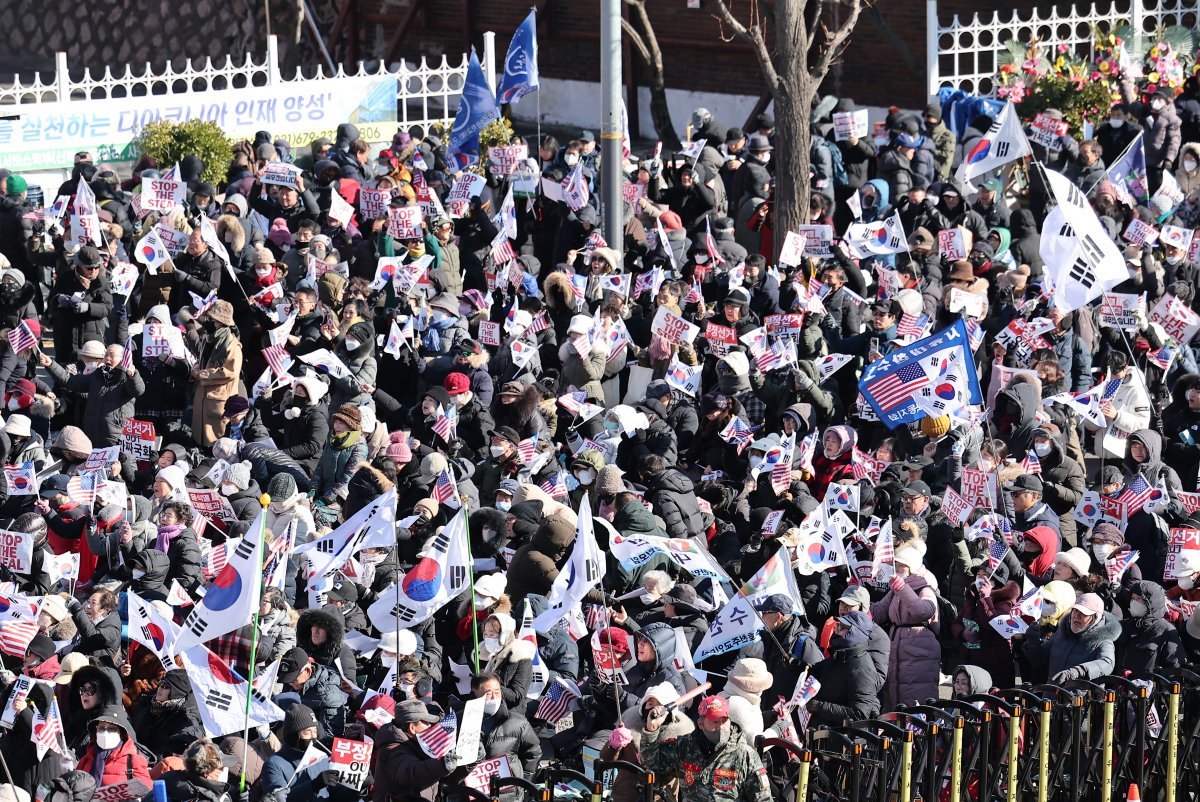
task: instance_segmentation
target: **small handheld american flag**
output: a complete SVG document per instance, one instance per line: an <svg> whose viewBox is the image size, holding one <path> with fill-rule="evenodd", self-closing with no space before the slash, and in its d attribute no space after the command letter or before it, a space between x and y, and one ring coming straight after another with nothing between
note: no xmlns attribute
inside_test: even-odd
<svg viewBox="0 0 1200 802"><path fill-rule="evenodd" d="M440 504L446 504L454 508L461 506L458 500L458 490L449 472L449 468L441 472L438 476L433 489L432 496Z"/></svg>
<svg viewBox="0 0 1200 802"><path fill-rule="evenodd" d="M1031 451L1026 455L1021 464L1021 467L1024 472L1031 475L1042 473L1042 467L1040 459L1035 453Z"/></svg>
<svg viewBox="0 0 1200 802"><path fill-rule="evenodd" d="M904 313L897 325L897 336L920 338L925 336L926 331L929 325L929 320L928 316L923 314L919 316Z"/></svg>
<svg viewBox="0 0 1200 802"><path fill-rule="evenodd" d="M125 372L133 369L135 347L133 338L129 337L125 345L122 360L120 364L120 369Z"/></svg>
<svg viewBox="0 0 1200 802"><path fill-rule="evenodd" d="M1102 385L1099 397L1100 402L1108 401L1112 399L1121 386L1122 382L1122 378L1110 378Z"/></svg>
<svg viewBox="0 0 1200 802"><path fill-rule="evenodd" d="M550 687L546 689L533 717L551 724L556 724L568 714L574 702L580 698L561 678L556 677Z"/></svg>
<svg viewBox="0 0 1200 802"><path fill-rule="evenodd" d="M536 432L533 436L518 443L517 448L518 457L522 463L527 465L531 463L536 453L539 436Z"/></svg>
<svg viewBox="0 0 1200 802"><path fill-rule="evenodd" d="M705 244L706 251L710 259L714 263L723 263L726 261L721 256L711 232L711 218L707 216L705 218L706 223Z"/></svg>
<svg viewBox="0 0 1200 802"><path fill-rule="evenodd" d="M15 353L21 353L36 345L37 341L26 321L22 321L19 325L12 329L8 333L8 338L10 345Z"/></svg>
<svg viewBox="0 0 1200 802"><path fill-rule="evenodd" d="M744 421L739 417L734 417L722 430L718 435L727 442L738 446L739 453L750 443L753 437L753 429Z"/></svg>
<svg viewBox="0 0 1200 802"><path fill-rule="evenodd" d="M416 736L417 741L428 755L439 760L449 753L456 743L457 717L453 710L451 711L438 722Z"/></svg>
<svg viewBox="0 0 1200 802"><path fill-rule="evenodd" d="M538 314L532 321L527 330L531 334L537 334L547 329L549 325L547 317L544 311Z"/></svg>
<svg viewBox="0 0 1200 802"><path fill-rule="evenodd" d="M20 658L24 657L31 641L38 633L38 620L30 620L9 620L0 625L0 652L13 657Z"/></svg>
<svg viewBox="0 0 1200 802"><path fill-rule="evenodd" d="M458 414L457 407L452 404L448 410L439 407L437 419L433 423L431 428L445 441L448 443L455 437Z"/></svg>
<svg viewBox="0 0 1200 802"><path fill-rule="evenodd" d="M986 555L986 566L989 573L993 575L1003 561L1008 545L1002 541L997 541L992 543Z"/></svg>
<svg viewBox="0 0 1200 802"><path fill-rule="evenodd" d="M539 488L555 499L567 497L568 493L563 473L560 471L556 471L552 478L545 480L539 486Z"/></svg>

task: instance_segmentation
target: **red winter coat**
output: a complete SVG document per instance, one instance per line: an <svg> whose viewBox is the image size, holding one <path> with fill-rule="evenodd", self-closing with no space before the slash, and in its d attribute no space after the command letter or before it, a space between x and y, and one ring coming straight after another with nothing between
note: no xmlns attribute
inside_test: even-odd
<svg viewBox="0 0 1200 802"><path fill-rule="evenodd" d="M152 782L146 760L138 751L134 742L127 738L115 749L110 753L97 789L120 784L136 778L151 788ZM77 770L90 773L98 751L93 739L77 766Z"/></svg>

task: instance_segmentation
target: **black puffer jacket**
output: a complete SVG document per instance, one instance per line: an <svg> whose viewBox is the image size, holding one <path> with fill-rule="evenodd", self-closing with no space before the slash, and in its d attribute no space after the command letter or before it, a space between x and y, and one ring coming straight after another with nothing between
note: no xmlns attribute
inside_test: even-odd
<svg viewBox="0 0 1200 802"><path fill-rule="evenodd" d="M820 682L821 686L816 696L808 705L815 726L839 726L846 720L854 721L873 717L880 710L877 689L882 686L868 650L869 635L865 628L872 624L865 614L859 613L865 625L852 627L844 640L849 644L834 650L828 659L819 662L810 668L810 675Z"/></svg>
<svg viewBox="0 0 1200 802"><path fill-rule="evenodd" d="M169 771L161 777L166 787L166 795L168 800L188 800L192 802L219 802L230 799L226 792L228 783L220 783L199 777L186 770Z"/></svg>
<svg viewBox="0 0 1200 802"><path fill-rule="evenodd" d="M401 728L389 723L379 730L375 740L376 760L372 802L417 802L421 800L433 801L438 795L440 782L449 775L443 760L429 757L416 740Z"/></svg>
<svg viewBox="0 0 1200 802"><path fill-rule="evenodd" d="M96 781L89 773L81 771L72 771L59 777L49 784L50 791L63 794L63 802L90 802L96 789Z"/></svg>
<svg viewBox="0 0 1200 802"><path fill-rule="evenodd" d="M1087 488L1085 475L1082 466L1074 459L1066 455L1060 435L1051 438L1051 453L1041 460L1044 489L1043 500L1059 517L1059 528L1060 534L1065 542L1072 545L1076 544L1076 527L1074 515L1075 509Z"/></svg>
<svg viewBox="0 0 1200 802"><path fill-rule="evenodd" d="M87 399L81 428L91 441L94 448L108 447L121 442L121 433L126 419L134 416L136 399L145 392L145 384L140 374L135 373L131 376L117 369L106 374L104 369L97 369L91 373L70 375L58 362L51 362L48 371L58 384L75 393L85 395Z"/></svg>
<svg viewBox="0 0 1200 802"><path fill-rule="evenodd" d="M669 469L647 481L645 496L651 503L656 513L663 519L668 536L672 538L684 538L702 535L704 528L704 523L695 499L695 488L692 480L677 470Z"/></svg>
<svg viewBox="0 0 1200 802"><path fill-rule="evenodd" d="M75 361L76 353L86 341L96 340L107 344L108 319L113 307L113 299L110 289L110 276L106 270L101 270L90 283L88 288L84 289L74 269L62 269L60 264L59 277L51 290L51 295L47 304L54 326L55 357L66 365ZM60 296L64 296L69 300L77 294L88 304L85 311L80 312L76 303L61 307L56 300Z"/></svg>
<svg viewBox="0 0 1200 802"><path fill-rule="evenodd" d="M1131 582L1130 591L1143 599L1148 609L1146 615L1139 618L1131 616L1121 621L1121 633L1116 644L1116 673L1127 671L1136 673L1147 672L1163 673L1169 668L1178 668L1185 657L1180 635L1176 627L1166 620L1166 597L1164 589L1156 583L1147 581Z"/></svg>

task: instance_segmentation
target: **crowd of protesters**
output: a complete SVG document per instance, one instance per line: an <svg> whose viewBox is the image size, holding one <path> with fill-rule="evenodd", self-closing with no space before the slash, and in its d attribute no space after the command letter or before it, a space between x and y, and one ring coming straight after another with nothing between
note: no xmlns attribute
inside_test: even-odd
<svg viewBox="0 0 1200 802"><path fill-rule="evenodd" d="M697 156L628 156L622 243L601 237L596 137L521 139L530 155L517 172L489 170L477 195L451 204L445 143L401 132L378 152L350 124L300 150L264 132L235 146L223 182L206 183L196 156L178 165L187 201L168 213L140 210L139 187L174 167L142 159L127 180L82 152L56 196L94 193L101 243L83 243L69 221L31 207L21 175L0 178L0 381L4 386L3 463L37 472L38 493L16 493L11 472L0 515L6 529L34 536L30 570L1 569L0 605L36 610L36 632L4 657L8 719L0 739L11 799L88 802L97 788L162 780L168 800L364 798L385 802L455 796L471 766L454 751L435 757L417 737L474 698L485 699L480 758L505 757L514 776L530 778L546 765L576 768L584 751L649 767L679 800L782 798L784 777L769 770L754 739L859 720L927 700L1013 686L1168 670L1200 655L1200 555L1172 548L1172 531L1200 529L1200 506L1189 500L1200 471L1200 373L1193 350L1143 313L1128 331L1103 325L1099 302L1063 314L1045 297L1039 233L1051 202L1023 164L968 187L951 176L992 122L982 116L954 134L936 103L915 114L892 110L880 135L835 140L830 115L856 109L852 100L827 98L814 108L810 222L841 232L851 223L901 219L909 249L890 257L851 258L847 249L777 264L772 151L783 147L767 114L743 131L699 108L691 120ZM290 527L297 546L321 538L390 489L397 495L395 542L361 550L328 588L310 588L304 555L289 555L285 581L264 589L258 617L207 646L241 677L279 663L272 696L284 717L248 733L206 733L192 681L128 635L131 596L179 624L217 575L224 544L264 517L268 544ZM1126 259L1128 278L1113 292L1144 295L1149 310L1167 293L1198 312L1200 268L1183 247L1122 240L1132 220L1189 229L1200 220L1200 93L1192 78L1184 94L1118 105L1087 142L1066 135L1034 155L1078 183ZM901 321L923 318L936 334L970 310L981 335L973 357L988 403L889 429L860 400L859 371L915 339ZM413 628L379 632L364 612L410 571L461 506L469 521L474 587ZM608 565L587 599L589 634L562 620L546 632L526 633L522 617L542 611L571 553L584 504ZM779 553L798 593L758 597L759 639L692 664L725 602ZM1171 173L1186 196L1175 208L1125 206L1103 171L1143 129L1152 191ZM806 571L806 523L825 514L837 485L856 488L855 531L844 542L849 564ZM695 577L665 552L633 566L609 546L633 535L684 540L708 553L728 577ZM331 747L335 737L374 742L369 781L355 788L327 768L303 766L312 742ZM362 191L389 189L391 206L425 209L420 235L394 239L387 215L363 212ZM1121 499L1137 482L1166 491L1115 521L1079 512L1084 498ZM995 477L987 498L962 521L941 511L968 471ZM581 205L512 190L523 172L554 185L581 174L590 189ZM796 359L772 365L749 337L780 314L800 322L769 334L791 339ZM178 233L181 250L153 268L135 258L158 225ZM777 483L763 467L787 437L816 443ZM567 716L537 717L555 677L580 692ZM653 332L661 308L700 327L694 340L668 341ZM205 520L188 501L190 489L218 490L233 516ZM958 226L972 234L966 259L943 258L938 233ZM92 494L82 492L89 456L121 444ZM1103 426L1050 397L1096 393ZM1049 320L1034 347L1012 347L1011 323ZM128 420L153 424L152 453L128 449ZM820 683L799 720L782 704L810 679ZM64 734L49 750L35 742L56 703ZM293 186L259 181L279 161L304 171ZM881 525L892 531L886 571L870 570ZM636 776L617 771L613 799L640 799ZM978 301L950 312L953 289ZM850 359L832 372L821 367L830 354ZM137 269L132 287L117 280L125 264ZM435 487L450 475L454 503ZM37 681L14 699L21 674Z"/></svg>

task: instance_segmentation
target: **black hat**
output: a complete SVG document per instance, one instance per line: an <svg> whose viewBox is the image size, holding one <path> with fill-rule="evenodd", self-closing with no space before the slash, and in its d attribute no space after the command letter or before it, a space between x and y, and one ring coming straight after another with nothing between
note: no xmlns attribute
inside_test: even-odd
<svg viewBox="0 0 1200 802"><path fill-rule="evenodd" d="M671 387L665 380L656 380L649 383L646 389L645 396L648 399L660 399L671 394Z"/></svg>
<svg viewBox="0 0 1200 802"><path fill-rule="evenodd" d="M290 736L294 736L304 730L318 725L316 717L313 710L303 704L296 703L290 706L285 713L283 728L283 733L285 740Z"/></svg>
<svg viewBox="0 0 1200 802"><path fill-rule="evenodd" d="M285 684L294 681L301 672L310 662L309 656L301 647L294 647L282 657L279 669L278 681Z"/></svg>
<svg viewBox="0 0 1200 802"><path fill-rule="evenodd" d="M910 496L923 496L928 497L932 494L929 486L926 482L918 480L907 485L902 491L903 495Z"/></svg>
<svg viewBox="0 0 1200 802"><path fill-rule="evenodd" d="M1004 488L1010 492L1019 492L1026 491L1042 493L1044 489L1043 483L1040 477L1036 475L1024 474L1019 476L1011 483L1006 485Z"/></svg>
<svg viewBox="0 0 1200 802"><path fill-rule="evenodd" d="M43 634L39 633L33 637L27 648L27 653L32 654L42 660L46 660L53 656L56 652L55 645L52 639Z"/></svg>
<svg viewBox="0 0 1200 802"><path fill-rule="evenodd" d="M423 722L432 724L436 723L441 719L435 714L430 712L423 701L416 699L411 699L397 703L393 722L398 725L404 725L417 722Z"/></svg>
<svg viewBox="0 0 1200 802"><path fill-rule="evenodd" d="M426 390L423 395L432 398L444 408L448 408L451 403L451 397L444 387L437 385L433 385Z"/></svg>
<svg viewBox="0 0 1200 802"><path fill-rule="evenodd" d="M771 612L783 614L791 614L793 611L793 602L787 595L781 594L772 594L758 604L755 608L761 613L766 613Z"/></svg>
<svg viewBox="0 0 1200 802"><path fill-rule="evenodd" d="M1124 484L1124 476L1118 467L1112 465L1108 465L1103 468L1101 472L1100 481L1101 486L1112 484Z"/></svg>
<svg viewBox="0 0 1200 802"><path fill-rule="evenodd" d="M160 682L160 687L168 687L170 690L170 699L180 699L187 698L192 692L191 682L188 678L187 671L183 669L173 669L165 674Z"/></svg>
<svg viewBox="0 0 1200 802"><path fill-rule="evenodd" d="M670 601L677 612L700 612L696 606L697 594L695 588L690 585L682 583L677 583L664 597Z"/></svg>
<svg viewBox="0 0 1200 802"><path fill-rule="evenodd" d="M514 445L518 445L521 439L519 433L511 427L507 426L499 426L492 432L492 436L508 441Z"/></svg>
<svg viewBox="0 0 1200 802"><path fill-rule="evenodd" d="M57 474L48 478L41 483L39 494L41 498L51 498L57 495L67 495L69 479L65 474Z"/></svg>
<svg viewBox="0 0 1200 802"><path fill-rule="evenodd" d="M326 591L326 597L331 600L335 600L345 602L356 602L359 596L357 588L354 583L344 578L340 578L335 581L330 589Z"/></svg>
<svg viewBox="0 0 1200 802"><path fill-rule="evenodd" d="M933 118L940 121L942 118L942 110L940 104L936 102L931 102L926 107L924 111L924 116L927 118Z"/></svg>
<svg viewBox="0 0 1200 802"><path fill-rule="evenodd" d="M920 470L933 465L933 460L923 454L919 454L905 459L902 465L903 468L910 471Z"/></svg>

